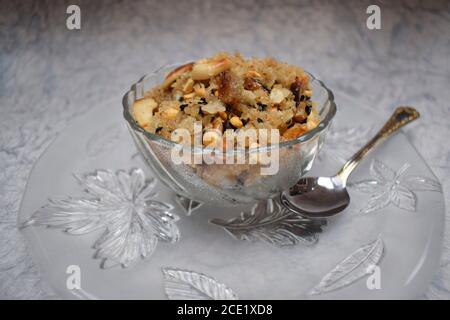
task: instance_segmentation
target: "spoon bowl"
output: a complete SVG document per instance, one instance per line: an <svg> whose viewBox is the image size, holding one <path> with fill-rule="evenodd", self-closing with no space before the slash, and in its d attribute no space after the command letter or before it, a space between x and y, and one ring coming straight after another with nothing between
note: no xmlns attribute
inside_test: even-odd
<svg viewBox="0 0 450 320"><path fill-rule="evenodd" d="M350 197L346 188L347 180L352 172L367 154L377 146L384 142L394 133L407 124L417 119L420 115L418 111L411 107L403 106L397 108L393 114L376 135L367 143L349 160L344 165L338 173L332 177L308 177L302 178L292 187L288 190L282 192L280 196L281 202L290 210L308 218L326 218L337 214L345 209L350 204Z"/></svg>
<svg viewBox="0 0 450 320"><path fill-rule="evenodd" d="M350 203L350 197L342 180L338 177L306 177L301 179L292 187L288 190L281 193L281 202L291 210L297 213L310 218L326 218L334 215L339 212L343 211Z"/></svg>

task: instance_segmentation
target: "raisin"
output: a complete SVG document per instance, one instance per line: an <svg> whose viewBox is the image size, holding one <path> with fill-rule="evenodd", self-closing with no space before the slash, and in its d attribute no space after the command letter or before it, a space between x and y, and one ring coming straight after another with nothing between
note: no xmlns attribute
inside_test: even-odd
<svg viewBox="0 0 450 320"><path fill-rule="evenodd" d="M305 110L306 114L309 115L310 115L310 114L312 110L312 106L310 105L306 105Z"/></svg>
<svg viewBox="0 0 450 320"><path fill-rule="evenodd" d="M218 90L218 98L226 104L236 105L239 102L237 98L240 93L237 87L236 83L238 82L237 77L232 74L232 73L228 71L224 71L217 76Z"/></svg>
<svg viewBox="0 0 450 320"><path fill-rule="evenodd" d="M265 121L260 118L257 118L257 120L259 123L263 123Z"/></svg>
<svg viewBox="0 0 450 320"><path fill-rule="evenodd" d="M164 127L157 127L155 131L155 133L159 133L163 128Z"/></svg>
<svg viewBox="0 0 450 320"><path fill-rule="evenodd" d="M234 128L229 121L230 120L226 120L224 124L224 128L227 129L234 129Z"/></svg>
<svg viewBox="0 0 450 320"><path fill-rule="evenodd" d="M300 101L304 101L302 100L301 99L300 92L302 88L302 83L299 77L296 77L294 82L291 84L290 89L292 92L294 96L294 101L298 103Z"/></svg>
<svg viewBox="0 0 450 320"><path fill-rule="evenodd" d="M203 105L207 104L207 102L205 98L203 97L202 97L199 102L199 104L203 104Z"/></svg>
<svg viewBox="0 0 450 320"><path fill-rule="evenodd" d="M256 80L252 78L248 77L244 79L244 89L252 91L256 90L260 88L261 88L261 84Z"/></svg>
<svg viewBox="0 0 450 320"><path fill-rule="evenodd" d="M185 103L181 104L180 107L181 111L185 111L183 110L189 105Z"/></svg>
<svg viewBox="0 0 450 320"><path fill-rule="evenodd" d="M259 102L260 103L257 103L258 110L261 111L265 111L267 107L267 105Z"/></svg>
<svg viewBox="0 0 450 320"><path fill-rule="evenodd" d="M307 119L306 116L300 114L296 114L293 118L293 119L295 122L303 124L306 123Z"/></svg>

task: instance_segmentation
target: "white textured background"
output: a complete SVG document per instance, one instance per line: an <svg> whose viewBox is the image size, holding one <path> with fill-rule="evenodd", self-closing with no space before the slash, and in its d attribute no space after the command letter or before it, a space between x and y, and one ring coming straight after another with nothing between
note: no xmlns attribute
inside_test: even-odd
<svg viewBox="0 0 450 320"><path fill-rule="evenodd" d="M47 298L53 295L41 278L28 253L16 226L19 204L30 169L44 149L71 120L92 108L100 101L116 99L110 112L121 112L120 98L126 89L143 74L163 64L205 56L220 50L240 51L245 55L270 56L302 66L321 77L330 88L351 95L362 104L370 106L386 118L397 104L409 104L417 107L423 116L419 123L405 129L408 135L443 184L447 207L447 221L450 216L450 41L450 1L165 1L0 1L0 266L0 298ZM440 269L427 294L429 298L450 298L450 229L449 225ZM82 12L82 31L68 31L65 26L67 4L79 4ZM373 2L382 8L382 31L371 31L366 28L366 7Z"/></svg>

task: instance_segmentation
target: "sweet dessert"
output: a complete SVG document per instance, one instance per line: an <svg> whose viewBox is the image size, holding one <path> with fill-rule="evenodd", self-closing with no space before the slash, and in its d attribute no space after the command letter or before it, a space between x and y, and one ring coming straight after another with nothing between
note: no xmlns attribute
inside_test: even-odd
<svg viewBox="0 0 450 320"><path fill-rule="evenodd" d="M230 129L236 132L241 132L251 129L278 129L281 141L285 141L295 139L317 126L320 121L315 105L311 98L313 93L309 85L309 77L301 68L277 61L272 58L256 58L246 59L239 54L219 53L212 57L183 65L171 71L166 77L164 82L145 93L143 98L136 101L132 107L132 114L139 125L147 131L173 141L179 142L172 133L178 128L184 128L194 135L194 123L201 122L203 128L202 145L208 145L214 142L215 136L208 133L206 129L215 129L220 132ZM258 141L254 141L249 147L258 146Z"/></svg>

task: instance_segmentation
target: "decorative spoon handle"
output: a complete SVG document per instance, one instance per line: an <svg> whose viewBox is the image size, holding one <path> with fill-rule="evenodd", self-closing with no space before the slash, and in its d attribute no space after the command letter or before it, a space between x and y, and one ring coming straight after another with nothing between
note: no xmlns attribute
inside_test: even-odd
<svg viewBox="0 0 450 320"><path fill-rule="evenodd" d="M337 175L341 178L344 184L352 172L366 155L373 149L377 146L385 141L394 133L407 124L415 120L420 117L419 113L415 108L407 106L401 106L397 107L393 114L385 124L371 140L366 144L351 158L347 161Z"/></svg>

